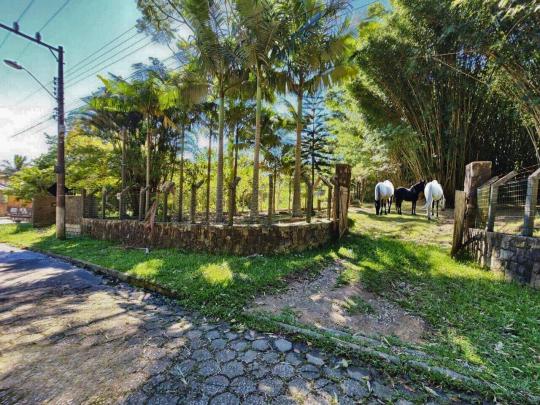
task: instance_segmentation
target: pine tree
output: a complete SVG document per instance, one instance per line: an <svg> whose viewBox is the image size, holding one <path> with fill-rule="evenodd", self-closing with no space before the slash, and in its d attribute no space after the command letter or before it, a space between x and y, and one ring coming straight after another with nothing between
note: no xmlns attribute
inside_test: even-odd
<svg viewBox="0 0 540 405"><path fill-rule="evenodd" d="M319 92L306 98L306 106L304 116L304 124L301 156L305 168L309 168L310 172L310 181L311 185L315 184L316 174L324 174L328 172L330 167L334 160L333 155L333 151L335 143L335 137L328 131L327 122L330 117L325 105L325 100L321 93ZM313 205L313 195L310 200Z"/></svg>

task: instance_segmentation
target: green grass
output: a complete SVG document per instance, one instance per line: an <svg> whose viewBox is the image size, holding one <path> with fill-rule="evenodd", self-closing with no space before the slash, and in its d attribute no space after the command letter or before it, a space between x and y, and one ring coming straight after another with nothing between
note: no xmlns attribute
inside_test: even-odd
<svg viewBox="0 0 540 405"><path fill-rule="evenodd" d="M372 314L376 313L372 306L361 297L357 296L358 297L352 297L345 300L345 308L347 312L351 315Z"/></svg>
<svg viewBox="0 0 540 405"><path fill-rule="evenodd" d="M126 249L116 244L84 238L69 239L63 242L54 239L54 229L35 230L26 224L0 226L0 241L20 247L32 247L80 259L145 279L169 287L182 296L181 303L208 316L232 317L241 315L244 308L256 295L281 288L286 286L286 278L297 272L317 271L326 260L330 258L331 251L317 251L268 257L261 256L245 257L192 253L169 249L156 249L147 254L141 249Z"/></svg>
<svg viewBox="0 0 540 405"><path fill-rule="evenodd" d="M540 396L540 291L506 282L501 275L482 269L470 262L452 260L446 247L451 237L451 228L442 230L434 223L428 223L425 216L412 217L408 215L398 218L392 214L381 218L365 212L351 215L353 225L350 233L339 244L321 250L289 255L245 258L230 256L188 253L170 250L155 250L147 254L140 250L127 250L115 244L82 238L59 242L54 239L52 229L36 231L24 225L0 225L0 241L20 246L31 246L89 261L154 281L174 289L183 296L182 303L207 315L240 319L243 310L255 296L284 287L288 278L298 272L317 271L326 260L340 257L346 268L340 279L341 283L362 283L369 290L387 298L425 319L430 331L425 344L420 349L434 355L438 364L487 381L500 387L499 392L508 398L527 393Z"/></svg>

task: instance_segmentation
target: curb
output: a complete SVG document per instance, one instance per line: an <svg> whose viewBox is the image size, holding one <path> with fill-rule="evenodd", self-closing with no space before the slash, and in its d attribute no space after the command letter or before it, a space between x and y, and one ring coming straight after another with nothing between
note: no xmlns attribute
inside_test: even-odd
<svg viewBox="0 0 540 405"><path fill-rule="evenodd" d="M107 277L119 282L124 282L137 287L153 292L157 293L170 298L179 299L179 300L183 298L175 291L152 282L108 268L82 260L31 247L25 247L24 249L45 255L57 259L64 261L76 266Z"/></svg>
<svg viewBox="0 0 540 405"><path fill-rule="evenodd" d="M332 341L338 348L352 352L358 356L369 357L397 366L402 366L428 374L436 375L452 382L463 384L467 386L486 389L492 392L496 392L496 386L488 382L464 375L449 369L437 366L432 366L421 361L402 359L398 356L382 352L369 347L342 340L334 336L329 336L307 329L291 325L263 317L267 321L273 323L286 333L301 335L321 341ZM182 296L173 290L149 281L89 262L33 247L23 247L22 249L39 253L52 258L58 259L107 277L119 282L123 282L171 298L181 300ZM540 403L540 397L525 392L523 399L531 403Z"/></svg>

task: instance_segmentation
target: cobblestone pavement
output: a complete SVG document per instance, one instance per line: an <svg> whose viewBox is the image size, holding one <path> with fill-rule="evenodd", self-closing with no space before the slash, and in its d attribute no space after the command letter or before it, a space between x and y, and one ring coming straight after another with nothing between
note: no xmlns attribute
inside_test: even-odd
<svg viewBox="0 0 540 405"><path fill-rule="evenodd" d="M467 401L471 398L412 384L405 379L391 378L366 365L352 362L346 368L340 358L322 353L303 344L275 335L235 330L226 323L209 322L184 310L172 301L121 284L113 285L87 271L45 256L0 245L0 399L0 403L100 403L203 404L332 403L385 402L408 403L404 398L423 402L432 389L438 393L430 398L436 402Z"/></svg>

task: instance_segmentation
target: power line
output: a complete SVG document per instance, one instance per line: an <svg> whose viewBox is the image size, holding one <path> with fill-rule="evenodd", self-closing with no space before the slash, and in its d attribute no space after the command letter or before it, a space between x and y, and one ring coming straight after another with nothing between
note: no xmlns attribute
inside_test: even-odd
<svg viewBox="0 0 540 405"><path fill-rule="evenodd" d="M70 68L66 70L66 75L75 72L72 70L81 65L84 62L104 49L129 32L136 28L136 26L132 26L132 27L128 29L102 46L98 49L89 55L80 60L76 63ZM17 101L15 105L17 106L23 103L29 99L36 94L40 93L43 90L41 86L37 86L33 91ZM99 57L104 55L109 52L112 52L118 45L113 48L109 50ZM50 85L54 82L51 80L45 85Z"/></svg>
<svg viewBox="0 0 540 405"><path fill-rule="evenodd" d="M52 117L47 118L50 114L46 114L46 115L39 118L41 121L29 127L19 131L11 136L12 138L21 135L34 129L52 120ZM164 66L169 70L174 64L174 62L178 62L175 55L169 57L161 61L164 65L168 60L174 59L172 64L168 62L168 66ZM75 111L81 107L85 105L85 103L81 104L70 109L71 110L66 111L66 116L70 113ZM124 80L128 80L134 77L138 72L134 72ZM181 64L174 69L173 70L179 69L180 67L185 66L185 63ZM75 105L78 100L74 100L71 104ZM40 130L29 135L30 136L42 130Z"/></svg>
<svg viewBox="0 0 540 405"><path fill-rule="evenodd" d="M40 32L47 27L70 2L72 0L65 0L65 1L51 16L42 26L42 27L37 30L37 32ZM30 43L28 43L23 49L17 57L18 60L25 52L30 45Z"/></svg>
<svg viewBox="0 0 540 405"><path fill-rule="evenodd" d="M112 43L121 37L135 28L136 27L132 27L118 36L113 40L104 45L99 49L78 62L67 70L67 76L72 75L89 65L83 65L82 63L89 59L93 56L95 56L90 63L94 63L100 59L132 39L141 34L138 32L128 38L117 44L112 48L104 52L100 55L96 56L95 55ZM131 46L135 45L137 43L133 43Z"/></svg>
<svg viewBox="0 0 540 405"><path fill-rule="evenodd" d="M34 2L36 0L30 0L26 7L25 8L19 16L16 21L18 23L24 16L30 8ZM0 45L0 49L3 46L9 37L11 33L9 31L4 38L4 39Z"/></svg>
<svg viewBox="0 0 540 405"><path fill-rule="evenodd" d="M143 38L130 45L127 46L110 56L108 56L108 60L101 61L78 73L73 77L67 80L68 83L78 79L79 77L83 76L87 73L97 68L100 64L108 62L111 59L117 56L130 49L134 46L139 44L148 39L144 36ZM135 52L153 43L150 39L148 42L134 51ZM122 57L119 61L125 58L133 53L133 52L129 54ZM101 71L101 68L97 69Z"/></svg>

